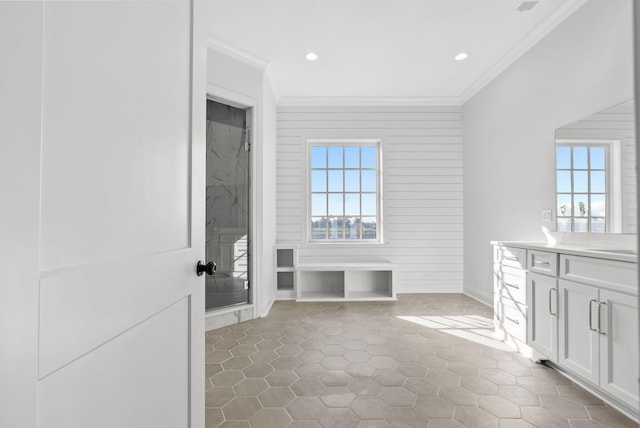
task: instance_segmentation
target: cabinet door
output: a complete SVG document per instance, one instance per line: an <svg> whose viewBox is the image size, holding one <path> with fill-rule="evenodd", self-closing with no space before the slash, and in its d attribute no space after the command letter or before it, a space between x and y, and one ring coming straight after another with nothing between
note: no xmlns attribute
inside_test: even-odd
<svg viewBox="0 0 640 428"><path fill-rule="evenodd" d="M638 339L638 312L637 297L605 290L600 290L600 299L599 329L601 333L600 338L600 387L619 399L632 406L637 406L640 398L638 392L638 358L639 352Z"/></svg>
<svg viewBox="0 0 640 428"><path fill-rule="evenodd" d="M597 385L599 380L598 343L600 336L597 331L598 288L563 280L559 280L559 305L558 312L559 334L559 350L558 361L560 365L587 380Z"/></svg>
<svg viewBox="0 0 640 428"><path fill-rule="evenodd" d="M528 319L528 344L545 357L552 361L557 362L558 356L557 344L558 328L558 307L557 278L545 276L532 273L527 273L527 302L529 318Z"/></svg>

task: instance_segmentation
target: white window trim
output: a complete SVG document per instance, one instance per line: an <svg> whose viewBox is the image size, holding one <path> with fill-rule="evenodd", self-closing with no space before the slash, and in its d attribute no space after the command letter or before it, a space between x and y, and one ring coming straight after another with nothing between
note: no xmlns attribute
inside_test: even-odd
<svg viewBox="0 0 640 428"><path fill-rule="evenodd" d="M383 191L383 141L378 138L373 139L369 138L341 138L321 139L314 138L307 139L306 149L307 151L305 169L306 191L304 217L305 229L306 243L313 246L318 245L322 246L337 245L341 247L351 245L359 246L366 245L376 245L385 243L384 238ZM376 239L312 239L311 226L311 197L312 193L311 184L311 148L314 144L321 145L334 145L338 146L357 145L376 145L378 154L377 183L377 202L376 206L377 212Z"/></svg>
<svg viewBox="0 0 640 428"><path fill-rule="evenodd" d="M591 145L606 146L607 150L606 173L606 221L606 233L618 233L622 232L622 211L621 207L622 193L621 174L613 172L616 171L621 171L622 162L621 153L621 140L592 139L558 139L555 146L587 146ZM554 193L556 201L555 204L557 210L557 163L554 168L554 178L555 186Z"/></svg>

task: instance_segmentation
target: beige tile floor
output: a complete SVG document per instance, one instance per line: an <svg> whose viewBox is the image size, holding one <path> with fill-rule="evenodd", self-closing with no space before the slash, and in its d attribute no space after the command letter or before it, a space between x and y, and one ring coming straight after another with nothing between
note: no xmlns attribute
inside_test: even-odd
<svg viewBox="0 0 640 428"><path fill-rule="evenodd" d="M447 428L461 427L476 428L572 428L635 427L639 426L553 370L532 362L492 339L492 310L462 294L401 294L396 302L312 303L276 302L268 317L208 332L206 336L206 426L232 428L394 427Z"/></svg>

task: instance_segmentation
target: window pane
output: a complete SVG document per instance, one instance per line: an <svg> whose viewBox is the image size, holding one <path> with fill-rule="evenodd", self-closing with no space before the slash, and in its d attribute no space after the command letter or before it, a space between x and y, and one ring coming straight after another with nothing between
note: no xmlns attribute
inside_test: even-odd
<svg viewBox="0 0 640 428"><path fill-rule="evenodd" d="M606 231L606 223L605 218L592 218L591 221L591 232L598 233L605 233Z"/></svg>
<svg viewBox="0 0 640 428"><path fill-rule="evenodd" d="M377 171L367 170L362 170L362 192L376 192L377 188L376 183L377 175Z"/></svg>
<svg viewBox="0 0 640 428"><path fill-rule="evenodd" d="M317 216L327 216L327 198L326 194L312 194L312 216L316 217Z"/></svg>
<svg viewBox="0 0 640 428"><path fill-rule="evenodd" d="M606 217L606 196L603 194L591 194L591 215L597 217Z"/></svg>
<svg viewBox="0 0 640 428"><path fill-rule="evenodd" d="M326 239L327 222L327 218L318 218L314 217L311 221L311 231L312 239Z"/></svg>
<svg viewBox="0 0 640 428"><path fill-rule="evenodd" d="M573 186L574 186L573 191L576 192L588 192L588 171L574 171L573 175L574 179Z"/></svg>
<svg viewBox="0 0 640 428"><path fill-rule="evenodd" d="M360 147L353 147L347 146L349 147L345 147L345 168L360 168Z"/></svg>
<svg viewBox="0 0 640 428"><path fill-rule="evenodd" d="M570 156L571 148L569 147L556 147L556 159L557 169L571 169L571 160Z"/></svg>
<svg viewBox="0 0 640 428"><path fill-rule="evenodd" d="M587 169L588 167L587 147L573 147L573 169Z"/></svg>
<svg viewBox="0 0 640 428"><path fill-rule="evenodd" d="M571 171L557 171L557 192L570 193L571 191Z"/></svg>
<svg viewBox="0 0 640 428"><path fill-rule="evenodd" d="M326 147L312 146L311 153L312 157L311 162L312 168L326 168Z"/></svg>
<svg viewBox="0 0 640 428"><path fill-rule="evenodd" d="M360 191L360 170L345 170L345 191L358 192Z"/></svg>
<svg viewBox="0 0 640 428"><path fill-rule="evenodd" d="M579 232L587 232L588 230L588 226L587 219L585 218L578 218L574 219L574 230L572 231Z"/></svg>
<svg viewBox="0 0 640 428"><path fill-rule="evenodd" d="M360 217L350 217L345 220L345 239L360 239L361 235L360 234Z"/></svg>
<svg viewBox="0 0 640 428"><path fill-rule="evenodd" d="M591 193L606 193L605 178L605 171L591 171Z"/></svg>
<svg viewBox="0 0 640 428"><path fill-rule="evenodd" d="M565 194L558 194L557 197L557 216L562 217L570 217L572 214L572 205L571 201L572 201L571 195Z"/></svg>
<svg viewBox="0 0 640 428"><path fill-rule="evenodd" d="M557 221L557 231L560 232L570 232L571 230L571 219L569 218L558 218Z"/></svg>
<svg viewBox="0 0 640 428"><path fill-rule="evenodd" d="M374 217L366 218L368 217L362 217L362 239L376 239L377 231L376 218Z"/></svg>
<svg viewBox="0 0 640 428"><path fill-rule="evenodd" d="M333 170L329 170L328 173L329 182L328 187L328 192L343 192L343 170L339 170L335 171Z"/></svg>
<svg viewBox="0 0 640 428"><path fill-rule="evenodd" d="M574 210L573 217L585 217L589 214L588 211L588 195L584 194L574 194Z"/></svg>
<svg viewBox="0 0 640 428"><path fill-rule="evenodd" d="M328 168L343 168L343 146L328 146Z"/></svg>
<svg viewBox="0 0 640 428"><path fill-rule="evenodd" d="M344 222L342 218L331 218L329 224L329 239L343 239L344 235Z"/></svg>
<svg viewBox="0 0 640 428"><path fill-rule="evenodd" d="M312 170L312 192L326 192L327 188L326 183L326 170Z"/></svg>
<svg viewBox="0 0 640 428"><path fill-rule="evenodd" d="M590 160L592 169L605 169L605 147L590 147Z"/></svg>
<svg viewBox="0 0 640 428"><path fill-rule="evenodd" d="M345 194L345 215L350 216L348 215L353 215L360 216L360 194L358 193L356 194Z"/></svg>
<svg viewBox="0 0 640 428"><path fill-rule="evenodd" d="M344 214L343 207L343 194L329 194L328 196L329 216L341 216Z"/></svg>
<svg viewBox="0 0 640 428"><path fill-rule="evenodd" d="M362 150L362 168L377 168L377 148L374 146L363 146L361 152Z"/></svg>
<svg viewBox="0 0 640 428"><path fill-rule="evenodd" d="M376 194L362 194L361 199L362 197L362 215L375 216L377 207L376 198Z"/></svg>

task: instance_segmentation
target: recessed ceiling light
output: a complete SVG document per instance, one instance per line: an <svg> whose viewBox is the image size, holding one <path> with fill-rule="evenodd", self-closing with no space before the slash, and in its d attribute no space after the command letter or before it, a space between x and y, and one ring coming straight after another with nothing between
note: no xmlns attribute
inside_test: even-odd
<svg viewBox="0 0 640 428"><path fill-rule="evenodd" d="M453 58L457 61L462 61L468 58L469 54L466 52L463 52L459 53Z"/></svg>
<svg viewBox="0 0 640 428"><path fill-rule="evenodd" d="M316 61L318 59L318 55L314 52L310 52L306 54L306 59L309 61Z"/></svg>

